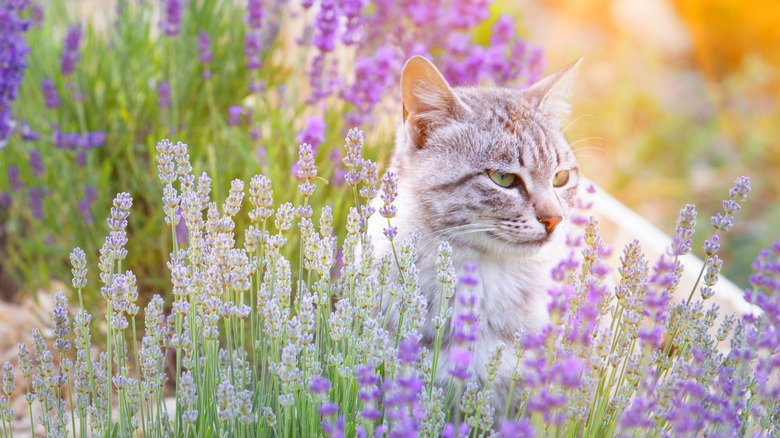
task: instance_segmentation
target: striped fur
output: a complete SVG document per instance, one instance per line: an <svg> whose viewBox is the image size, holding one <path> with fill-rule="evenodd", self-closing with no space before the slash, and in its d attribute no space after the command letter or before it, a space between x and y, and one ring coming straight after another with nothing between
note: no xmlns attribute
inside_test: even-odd
<svg viewBox="0 0 780 438"><path fill-rule="evenodd" d="M526 330L537 331L548 319L546 303L552 265L563 254L568 215L576 194L579 178L577 161L561 130L560 116L566 111L565 94L572 65L524 90L497 88L450 88L432 64L417 56L408 62L403 74L404 123L399 127L391 166L399 175L398 217L392 221L399 229L399 239L415 229L422 233L418 263L421 291L428 299L429 318L423 331L423 341L430 349L435 331L430 320L437 310L440 285L436 279L437 248L440 241L449 241L453 248L453 262L458 270L464 262L477 262L480 283L476 290L481 317L479 340L474 346L474 373L481 384L486 378L485 368L491 351L500 341L508 345L495 387L495 404L502 413L516 360L511 352L514 333ZM513 188L501 188L488 177L488 169L521 176L522 184ZM391 249L382 234L383 218L375 218L368 223L379 256ZM549 235L539 218L559 213L564 220ZM553 187L553 176L560 170L570 171L569 181L561 188ZM437 381L449 382L447 371L451 366L445 359L437 371ZM451 339L451 328L447 327L441 357L446 359ZM397 308L389 309L391 324L397 320Z"/></svg>

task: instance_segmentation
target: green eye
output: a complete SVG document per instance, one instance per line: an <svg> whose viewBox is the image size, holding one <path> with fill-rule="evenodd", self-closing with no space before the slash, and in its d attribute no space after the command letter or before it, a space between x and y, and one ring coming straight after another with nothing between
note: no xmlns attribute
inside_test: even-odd
<svg viewBox="0 0 780 438"><path fill-rule="evenodd" d="M503 173L493 170L489 170L488 174L493 181L498 185L502 187L508 188L517 185L519 179L516 175L512 174L507 174Z"/></svg>
<svg viewBox="0 0 780 438"><path fill-rule="evenodd" d="M565 185L568 181L569 179L569 171L567 170L563 170L556 173L553 179L553 185L556 187L561 187Z"/></svg>

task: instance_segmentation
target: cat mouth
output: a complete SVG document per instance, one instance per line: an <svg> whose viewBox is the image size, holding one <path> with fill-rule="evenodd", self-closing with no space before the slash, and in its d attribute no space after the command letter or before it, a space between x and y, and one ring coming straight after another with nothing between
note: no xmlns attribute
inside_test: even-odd
<svg viewBox="0 0 780 438"><path fill-rule="evenodd" d="M538 238L523 239L511 238L500 234L493 231L487 231L486 235L490 238L501 241L511 243L518 246L524 247L528 247L537 248L545 245L552 240L552 234L547 234L542 237Z"/></svg>

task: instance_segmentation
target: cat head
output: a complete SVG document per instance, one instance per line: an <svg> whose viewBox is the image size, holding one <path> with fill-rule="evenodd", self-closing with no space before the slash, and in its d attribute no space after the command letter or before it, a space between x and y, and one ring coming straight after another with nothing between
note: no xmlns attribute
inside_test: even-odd
<svg viewBox="0 0 780 438"><path fill-rule="evenodd" d="M526 89L451 87L433 64L423 57L415 56L405 64L402 75L403 125L400 129L392 164L398 171L401 185L419 221L424 223L436 241L447 240L454 244L467 245L484 252L534 253L563 235L566 222L577 192L579 173L577 160L561 129L561 118L569 109L567 98L572 75L579 60Z"/></svg>

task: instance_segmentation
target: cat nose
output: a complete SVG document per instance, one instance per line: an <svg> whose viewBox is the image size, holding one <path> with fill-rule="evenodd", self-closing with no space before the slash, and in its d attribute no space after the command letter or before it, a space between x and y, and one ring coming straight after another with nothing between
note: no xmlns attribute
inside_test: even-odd
<svg viewBox="0 0 780 438"><path fill-rule="evenodd" d="M550 216L552 217L540 218L538 219L541 223L545 225L546 231L548 235L552 233L558 224L562 221L562 217L558 216Z"/></svg>

